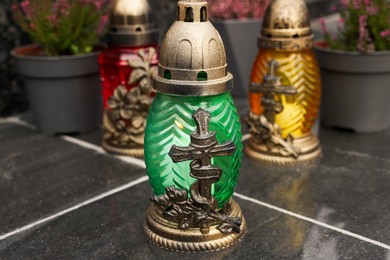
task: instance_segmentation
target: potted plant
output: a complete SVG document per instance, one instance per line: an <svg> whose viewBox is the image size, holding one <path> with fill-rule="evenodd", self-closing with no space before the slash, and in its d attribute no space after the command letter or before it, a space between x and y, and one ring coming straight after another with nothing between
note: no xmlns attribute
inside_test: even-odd
<svg viewBox="0 0 390 260"><path fill-rule="evenodd" d="M101 89L99 81L99 70L97 62L101 47L95 45L107 19L108 0L26 0L13 4L13 11L14 18L21 28L28 33L37 44L15 48L11 53L14 59L17 71L25 83L31 107L38 129L47 133L85 133L99 128L101 124L102 103L101 98Z"/></svg>
<svg viewBox="0 0 390 260"><path fill-rule="evenodd" d="M256 43L262 24L262 18L270 0L243 0L239 1L233 0L208 0L210 7L210 15L213 24L219 32L226 48L227 60L229 71L233 74L235 86L231 94L236 97L247 97L249 82L249 77L253 62L257 54L258 50Z"/></svg>
<svg viewBox="0 0 390 260"><path fill-rule="evenodd" d="M388 99L390 95L390 22L389 7L386 0L343 0L338 7L340 16L338 32L334 34L329 33L323 20L322 25L325 39L316 43L316 54L321 69L323 89L323 95L321 111L321 120L323 125L350 129L360 133L380 131L390 126L390 103Z"/></svg>

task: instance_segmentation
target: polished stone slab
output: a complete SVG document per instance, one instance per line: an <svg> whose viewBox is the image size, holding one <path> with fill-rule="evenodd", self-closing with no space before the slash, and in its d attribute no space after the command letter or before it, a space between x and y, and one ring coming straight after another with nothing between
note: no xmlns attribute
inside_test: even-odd
<svg viewBox="0 0 390 260"><path fill-rule="evenodd" d="M336 152L352 156L354 158L364 158L367 160L372 160L376 163L382 161L381 166L385 167L385 169L390 169L390 129L375 133L365 134L356 134L353 132L341 129L321 128L320 136L322 146L330 148Z"/></svg>
<svg viewBox="0 0 390 260"><path fill-rule="evenodd" d="M270 204L277 206L313 219L318 219L322 212L327 211L327 218L322 218L322 222L342 228L389 245L390 241L390 191L389 187L390 181L390 160L386 159L386 154L379 154L375 156L362 156L363 150L354 150L360 143L351 141L350 151L338 149L336 141L332 146L324 143L323 148L323 156L317 161L299 166L276 167L258 162L244 156L238 187L236 191ZM323 139L332 139L330 135L338 139L340 133L333 131L321 130ZM386 151L386 145L382 145L382 150ZM338 146L345 146L345 143L339 143ZM357 140L361 137L354 135ZM386 132L381 134L387 136ZM355 147L351 147L354 142Z"/></svg>
<svg viewBox="0 0 390 260"><path fill-rule="evenodd" d="M164 251L148 243L143 234L142 225L149 202L151 191L146 182L83 207L58 218L6 239L0 242L0 259L141 259L337 259L390 259L390 251L366 241L364 237L390 245L390 203L388 199L390 195L390 130L375 134L359 135L343 130L320 128L320 137L323 148L323 157L313 163L287 167L276 167L260 163L244 156L236 192L301 215L363 236L363 240L337 232L236 197L248 222L249 230L240 244L227 250L200 254L183 254ZM9 124L1 124L0 129L0 201L6 199L5 209L0 208L0 229L10 225L14 228L30 220L47 216L134 179L144 176L145 170L53 137L41 135L26 128ZM74 137L99 145L100 132ZM247 100L238 100L236 104L242 118L246 113Z"/></svg>
<svg viewBox="0 0 390 260"><path fill-rule="evenodd" d="M140 177L145 174L145 170L139 167L127 164L109 156L97 153L79 146L54 137L40 135L31 129L13 124L0 124L0 236L5 233L73 205L108 190Z"/></svg>
<svg viewBox="0 0 390 260"><path fill-rule="evenodd" d="M68 214L27 233L0 243L0 258L57 259L61 258L68 259L371 259L385 259L387 252L381 248L368 243L312 224L237 198L238 202L244 211L248 224L249 229L245 236L239 244L229 249L215 252L195 254L170 252L156 247L148 242L144 235L142 226L149 203L147 199L151 192L147 182L139 185ZM329 213L325 210L321 213L323 218Z"/></svg>

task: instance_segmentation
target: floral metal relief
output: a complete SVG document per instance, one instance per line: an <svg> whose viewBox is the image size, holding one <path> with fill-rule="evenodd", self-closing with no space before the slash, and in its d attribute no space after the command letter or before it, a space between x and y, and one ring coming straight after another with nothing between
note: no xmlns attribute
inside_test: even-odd
<svg viewBox="0 0 390 260"><path fill-rule="evenodd" d="M149 109L152 102L152 98L154 91L152 85L152 77L157 71L157 66L152 66L151 62L156 53L155 48L149 48L147 51L144 49L139 50L138 55L140 59L128 61L129 65L133 69L130 75L128 85L138 84L129 90L124 86L118 86L111 97L107 100L108 109L104 112L103 123L105 132L103 137L106 142L116 146L130 147L142 146L144 142L144 132L146 125L146 120Z"/></svg>
<svg viewBox="0 0 390 260"><path fill-rule="evenodd" d="M249 133L254 137L257 142L265 144L269 150L278 150L278 153L284 156L291 156L295 158L299 158L299 152L293 145L294 138L290 135L286 138L283 138L281 134L281 130L279 126L275 121L275 117L278 113L282 112L284 108L282 104L275 99L276 96L284 95L288 95L292 96L297 94L297 90L292 86L283 86L280 81L280 77L275 75L279 65L277 61L271 60L269 63L269 73L264 78L264 82L261 84L251 83L251 91L264 94L261 100L261 103L264 108L263 114L257 115L250 111L247 120Z"/></svg>

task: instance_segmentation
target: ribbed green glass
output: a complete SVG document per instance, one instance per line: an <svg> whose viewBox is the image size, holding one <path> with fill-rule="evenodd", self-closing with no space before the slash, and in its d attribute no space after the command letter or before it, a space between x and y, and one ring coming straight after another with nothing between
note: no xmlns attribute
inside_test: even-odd
<svg viewBox="0 0 390 260"><path fill-rule="evenodd" d="M183 147L189 145L190 141L190 133L196 129L196 124L191 115L199 108L203 108L211 113L211 117L209 127L209 131L216 131L216 137L219 143L227 141L231 141L235 144L237 148L234 154L230 156L214 157L212 163L222 169L223 173L219 181L213 185L213 194L219 202L219 207L221 207L229 200L232 195L237 182L242 154L242 138L238 114L231 95L227 93L215 96L197 97L185 97L173 96L157 93L152 105L148 118L145 133L145 160L150 183L153 189L154 194L160 195L165 193L165 188L173 185L177 188L185 189L188 191L194 180L190 175L190 161L178 163L174 163L168 154L173 144Z"/></svg>

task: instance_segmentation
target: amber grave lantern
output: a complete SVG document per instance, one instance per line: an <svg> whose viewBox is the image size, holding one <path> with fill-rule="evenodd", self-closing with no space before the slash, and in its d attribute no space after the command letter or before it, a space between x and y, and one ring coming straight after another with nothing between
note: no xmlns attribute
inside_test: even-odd
<svg viewBox="0 0 390 260"><path fill-rule="evenodd" d="M321 154L321 150L318 138L313 134L312 129L317 119L320 104L321 88L319 69L312 49L314 38L310 28L308 10L303 0L274 0L270 4L266 12L261 33L258 39L259 52L254 63L251 75L250 94L250 111L247 120L249 133L252 135L244 151L251 157L266 162L276 164L290 164L315 159Z"/></svg>

